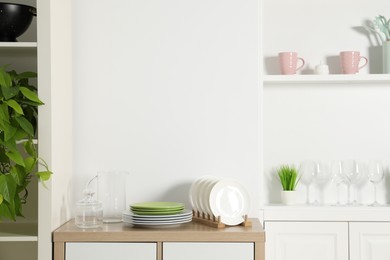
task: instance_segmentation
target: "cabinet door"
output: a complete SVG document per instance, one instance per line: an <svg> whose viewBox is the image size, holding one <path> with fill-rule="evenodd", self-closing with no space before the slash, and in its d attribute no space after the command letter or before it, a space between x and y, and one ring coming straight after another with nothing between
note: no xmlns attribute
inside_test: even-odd
<svg viewBox="0 0 390 260"><path fill-rule="evenodd" d="M191 243L187 242L179 243L173 242L175 243L166 242L168 243L163 243L163 260L201 260L214 260L218 259L229 260L254 260L254 243L216 243L212 242L208 243Z"/></svg>
<svg viewBox="0 0 390 260"><path fill-rule="evenodd" d="M385 223L355 222L357 223L352 222L350 225L350 260L390 260L390 223Z"/></svg>
<svg viewBox="0 0 390 260"><path fill-rule="evenodd" d="M266 240L266 259L269 260L328 260L348 260L348 222L265 222Z"/></svg>
<svg viewBox="0 0 390 260"><path fill-rule="evenodd" d="M66 243L66 260L112 260L133 259L152 260L156 260L156 254L157 248L155 243Z"/></svg>

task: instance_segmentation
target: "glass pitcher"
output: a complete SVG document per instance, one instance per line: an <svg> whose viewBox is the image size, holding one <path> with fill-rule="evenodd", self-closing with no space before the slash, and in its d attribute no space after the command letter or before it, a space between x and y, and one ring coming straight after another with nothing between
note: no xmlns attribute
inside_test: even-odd
<svg viewBox="0 0 390 260"><path fill-rule="evenodd" d="M97 175L98 185L97 193L98 195L98 200L102 202L103 206L103 223L114 223L122 221L122 214L126 207L125 203L126 199L126 178L127 172L121 171L99 171Z"/></svg>

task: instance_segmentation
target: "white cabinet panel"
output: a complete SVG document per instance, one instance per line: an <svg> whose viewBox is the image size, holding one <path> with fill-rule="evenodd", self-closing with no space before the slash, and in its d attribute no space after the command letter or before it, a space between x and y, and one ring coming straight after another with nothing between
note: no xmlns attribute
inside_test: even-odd
<svg viewBox="0 0 390 260"><path fill-rule="evenodd" d="M269 260L328 260L348 260L348 223L344 222L266 222L265 226L266 236L266 259Z"/></svg>
<svg viewBox="0 0 390 260"><path fill-rule="evenodd" d="M152 260L156 260L156 251L157 251L155 243L66 243L66 260L85 260L89 259L98 260L112 260L133 259Z"/></svg>
<svg viewBox="0 0 390 260"><path fill-rule="evenodd" d="M200 260L198 259L206 260L214 260L218 259L229 260L254 260L254 243L163 243L163 260Z"/></svg>
<svg viewBox="0 0 390 260"><path fill-rule="evenodd" d="M350 223L350 260L386 260L390 259L390 223L356 222L358 223Z"/></svg>

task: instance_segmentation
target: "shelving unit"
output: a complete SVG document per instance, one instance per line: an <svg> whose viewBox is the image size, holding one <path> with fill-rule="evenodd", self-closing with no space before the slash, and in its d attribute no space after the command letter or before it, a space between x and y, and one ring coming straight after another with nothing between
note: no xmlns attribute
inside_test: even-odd
<svg viewBox="0 0 390 260"><path fill-rule="evenodd" d="M0 226L0 242L36 242L38 239L37 228L37 224L35 223L1 223Z"/></svg>
<svg viewBox="0 0 390 260"><path fill-rule="evenodd" d="M272 176L274 169L282 164L300 163L304 160L320 160L327 161L347 159L370 160L379 159L390 165L388 154L390 125L387 116L390 106L387 98L390 94L390 74L382 74L381 47L373 35L369 36L361 26L379 14L389 17L390 13L382 13L390 7L389 1L377 0L372 2L358 1L362 8L351 11L351 6L358 3L353 0L317 2L306 0L291 1L275 0L263 0L262 35L263 42L262 47L263 56L261 118L263 133L262 149L263 153L263 216L267 238L266 249L266 259L272 260L309 259L313 258L350 260L386 258L389 254L390 220L390 207L345 206L339 207L328 206L336 201L337 190L331 182L321 192L321 206L300 205L296 206L285 206L280 204L280 185ZM362 56L368 57L369 64L354 75L340 75L339 51L352 50L360 51ZM306 66L295 75L279 75L278 52L293 51L306 60ZM373 188L370 182L359 189L358 200L367 205L373 201ZM389 177L378 187L378 194L382 203L389 203ZM329 66L330 75L314 75L314 67L322 61ZM301 183L298 188L303 198L306 194L307 187ZM347 189L343 185L342 199L346 200Z"/></svg>
<svg viewBox="0 0 390 260"><path fill-rule="evenodd" d="M70 196L69 187L72 174L72 104L71 99L72 95L71 40L71 1L27 0L20 1L10 0L9 2L31 5L37 7L37 16L25 34L18 38L18 42L0 42L0 56L2 65L10 64L9 68L19 71L38 71L38 78L36 83L38 87L38 94L45 105L39 108L38 131L39 154L47 162L54 173L50 181L46 182L46 188L35 180L29 186L29 196L27 204L23 207L25 218L18 218L17 222L5 221L0 224L0 245L1 259L31 259L48 260L52 259L52 231L70 218L69 207Z"/></svg>
<svg viewBox="0 0 390 260"><path fill-rule="evenodd" d="M37 42L0 42L0 48L4 49L5 48L37 48Z"/></svg>

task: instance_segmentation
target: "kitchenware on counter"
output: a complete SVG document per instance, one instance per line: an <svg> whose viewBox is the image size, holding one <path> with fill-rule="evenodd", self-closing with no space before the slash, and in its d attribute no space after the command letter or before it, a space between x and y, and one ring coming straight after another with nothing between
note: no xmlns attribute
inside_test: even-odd
<svg viewBox="0 0 390 260"><path fill-rule="evenodd" d="M291 75L296 74L297 71L301 69L305 65L305 61L303 58L299 57L298 56L297 52L281 52L279 54L278 53L279 59L281 74L286 75ZM301 61L302 65L298 66L298 61Z"/></svg>
<svg viewBox="0 0 390 260"><path fill-rule="evenodd" d="M76 203L75 221L75 225L80 228L96 228L101 226L103 222L103 210L102 203L94 198L94 193L87 189L84 192L84 198Z"/></svg>
<svg viewBox="0 0 390 260"><path fill-rule="evenodd" d="M301 179L300 180L305 184L306 188L306 200L307 204L311 204L313 199L312 200L311 192L311 188L313 184L314 172L315 167L315 163L316 162L307 160L302 162L301 163L298 169L299 174L301 177Z"/></svg>
<svg viewBox="0 0 390 260"><path fill-rule="evenodd" d="M192 221L192 211L190 210L184 209L184 204L175 202L144 202L140 203L137 203L130 205L130 211L123 211L122 214L123 222L137 226L153 227L168 226L176 225L186 223Z"/></svg>
<svg viewBox="0 0 390 260"><path fill-rule="evenodd" d="M320 197L320 193L323 187L327 184L330 179L331 175L330 177L328 166L327 168L327 164L321 161L317 161L319 162L315 162L313 174L313 181L316 185L315 199L313 203L315 205L320 205L321 203Z"/></svg>
<svg viewBox="0 0 390 260"><path fill-rule="evenodd" d="M359 51L343 51L341 52L340 53L340 60L342 71L345 74L355 74L359 72L359 70L366 66L368 63L368 58L361 56ZM364 60L364 64L360 66L359 65L361 60Z"/></svg>
<svg viewBox="0 0 390 260"><path fill-rule="evenodd" d="M342 163L346 178L348 185L348 201L349 205L354 206L360 206L361 204L358 200L357 196L358 194L359 187L366 181L367 181L367 175L364 171L364 168L362 164L355 160L343 160ZM352 200L351 202L350 196L351 190L350 192L350 187L353 187L353 192Z"/></svg>
<svg viewBox="0 0 390 260"><path fill-rule="evenodd" d="M343 161L338 160L336 161L334 161L330 162L330 166L331 182L335 184L337 191L336 200L336 204L335 202L334 206L341 206L340 197L340 186L342 183L346 183L346 177L343 171L342 162Z"/></svg>
<svg viewBox="0 0 390 260"><path fill-rule="evenodd" d="M36 17L36 8L31 6L21 4L5 3L0 3L0 41L5 42L16 42L18 37L22 35L29 27L31 23L34 15Z"/></svg>
<svg viewBox="0 0 390 260"><path fill-rule="evenodd" d="M381 162L377 161L370 161L368 164L368 177L370 182L373 183L374 187L374 202L368 206L382 206L377 200L377 186L384 178L384 170Z"/></svg>
<svg viewBox="0 0 390 260"><path fill-rule="evenodd" d="M126 200L126 188L125 190L126 178L127 172L121 171L99 171L97 175L98 185L98 193L97 191L98 198L103 204L103 223L114 223L122 221L122 213L126 208L125 202Z"/></svg>
<svg viewBox="0 0 390 260"><path fill-rule="evenodd" d="M220 178L213 176L203 176L192 183L189 196L195 214L205 216L220 218L221 223L228 225L237 225L243 223L250 210L250 198L248 193L242 184L240 184L237 180L225 178Z"/></svg>
<svg viewBox="0 0 390 260"><path fill-rule="evenodd" d="M142 203L137 203L133 204L130 206L130 210L134 213L140 215L172 215L180 213L184 210L184 205L183 203L171 202L144 202Z"/></svg>

